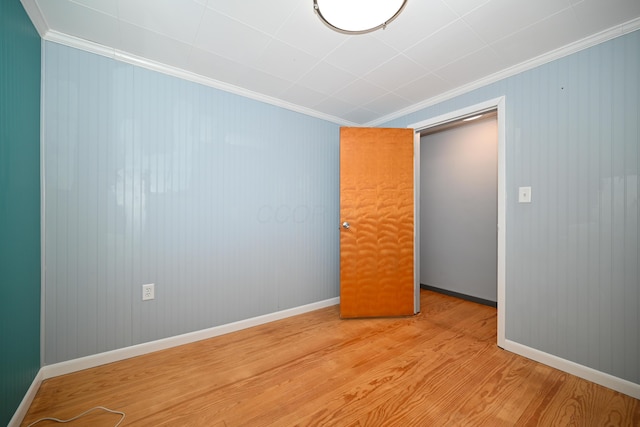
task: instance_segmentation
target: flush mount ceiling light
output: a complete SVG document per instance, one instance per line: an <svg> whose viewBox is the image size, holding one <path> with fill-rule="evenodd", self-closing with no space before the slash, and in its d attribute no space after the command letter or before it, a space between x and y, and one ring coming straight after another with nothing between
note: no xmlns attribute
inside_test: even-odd
<svg viewBox="0 0 640 427"><path fill-rule="evenodd" d="M408 0L314 0L314 9L319 18L329 27L336 31L347 34L362 34L374 31L383 27L383 29L401 13Z"/></svg>

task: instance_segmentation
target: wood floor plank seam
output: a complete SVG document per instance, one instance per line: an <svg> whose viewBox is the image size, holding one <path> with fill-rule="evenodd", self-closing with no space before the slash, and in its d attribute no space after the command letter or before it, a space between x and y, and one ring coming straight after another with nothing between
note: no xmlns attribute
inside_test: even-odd
<svg viewBox="0 0 640 427"><path fill-rule="evenodd" d="M640 402L630 397L501 349L496 345L497 309L429 291L421 290L421 314L406 318L340 320L337 307L329 307L256 327L50 379L44 381L23 421L23 427L43 416L67 418L99 405L123 411L127 414L122 426L323 426L565 426L640 426ZM93 415L85 420L67 425L113 426L113 417ZM38 427L54 425L43 421Z"/></svg>

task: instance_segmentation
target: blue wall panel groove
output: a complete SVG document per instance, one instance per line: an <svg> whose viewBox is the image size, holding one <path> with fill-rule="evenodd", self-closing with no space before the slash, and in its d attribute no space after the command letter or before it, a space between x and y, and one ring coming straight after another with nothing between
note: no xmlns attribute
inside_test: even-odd
<svg viewBox="0 0 640 427"><path fill-rule="evenodd" d="M640 284L638 238L639 211L638 202L640 139L640 30L628 34L389 122L385 126L401 127L501 96L506 97L506 263L506 338L513 341L635 383L640 385ZM518 186L532 186L532 204L517 204Z"/></svg>
<svg viewBox="0 0 640 427"><path fill-rule="evenodd" d="M45 363L53 363L193 331L336 297L339 283L338 233L338 125L78 50L49 42L45 43L44 134L46 208L45 231L47 261L45 315ZM141 284L156 283L156 300L141 301Z"/></svg>

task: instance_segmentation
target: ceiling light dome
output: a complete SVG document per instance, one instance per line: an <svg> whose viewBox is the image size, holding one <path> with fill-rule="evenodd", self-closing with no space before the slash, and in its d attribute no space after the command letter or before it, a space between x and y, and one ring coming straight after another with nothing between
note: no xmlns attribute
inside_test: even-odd
<svg viewBox="0 0 640 427"><path fill-rule="evenodd" d="M314 0L314 9L318 16L327 26L336 31L347 34L362 34L384 28L400 14L408 0Z"/></svg>

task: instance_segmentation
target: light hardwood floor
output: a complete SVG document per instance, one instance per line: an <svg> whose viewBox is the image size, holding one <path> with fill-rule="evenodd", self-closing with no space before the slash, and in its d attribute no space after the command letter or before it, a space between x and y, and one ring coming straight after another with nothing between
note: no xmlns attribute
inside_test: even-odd
<svg viewBox="0 0 640 427"><path fill-rule="evenodd" d="M496 345L496 309L423 290L421 294L422 314L408 318L340 320L337 306L327 308L234 333L47 380L42 385L22 425L46 416L69 418L97 405L126 412L122 426L500 426L640 426L640 401L500 349ZM113 426L119 419L118 415L96 412L68 425ZM59 425L46 420L36 426Z"/></svg>

